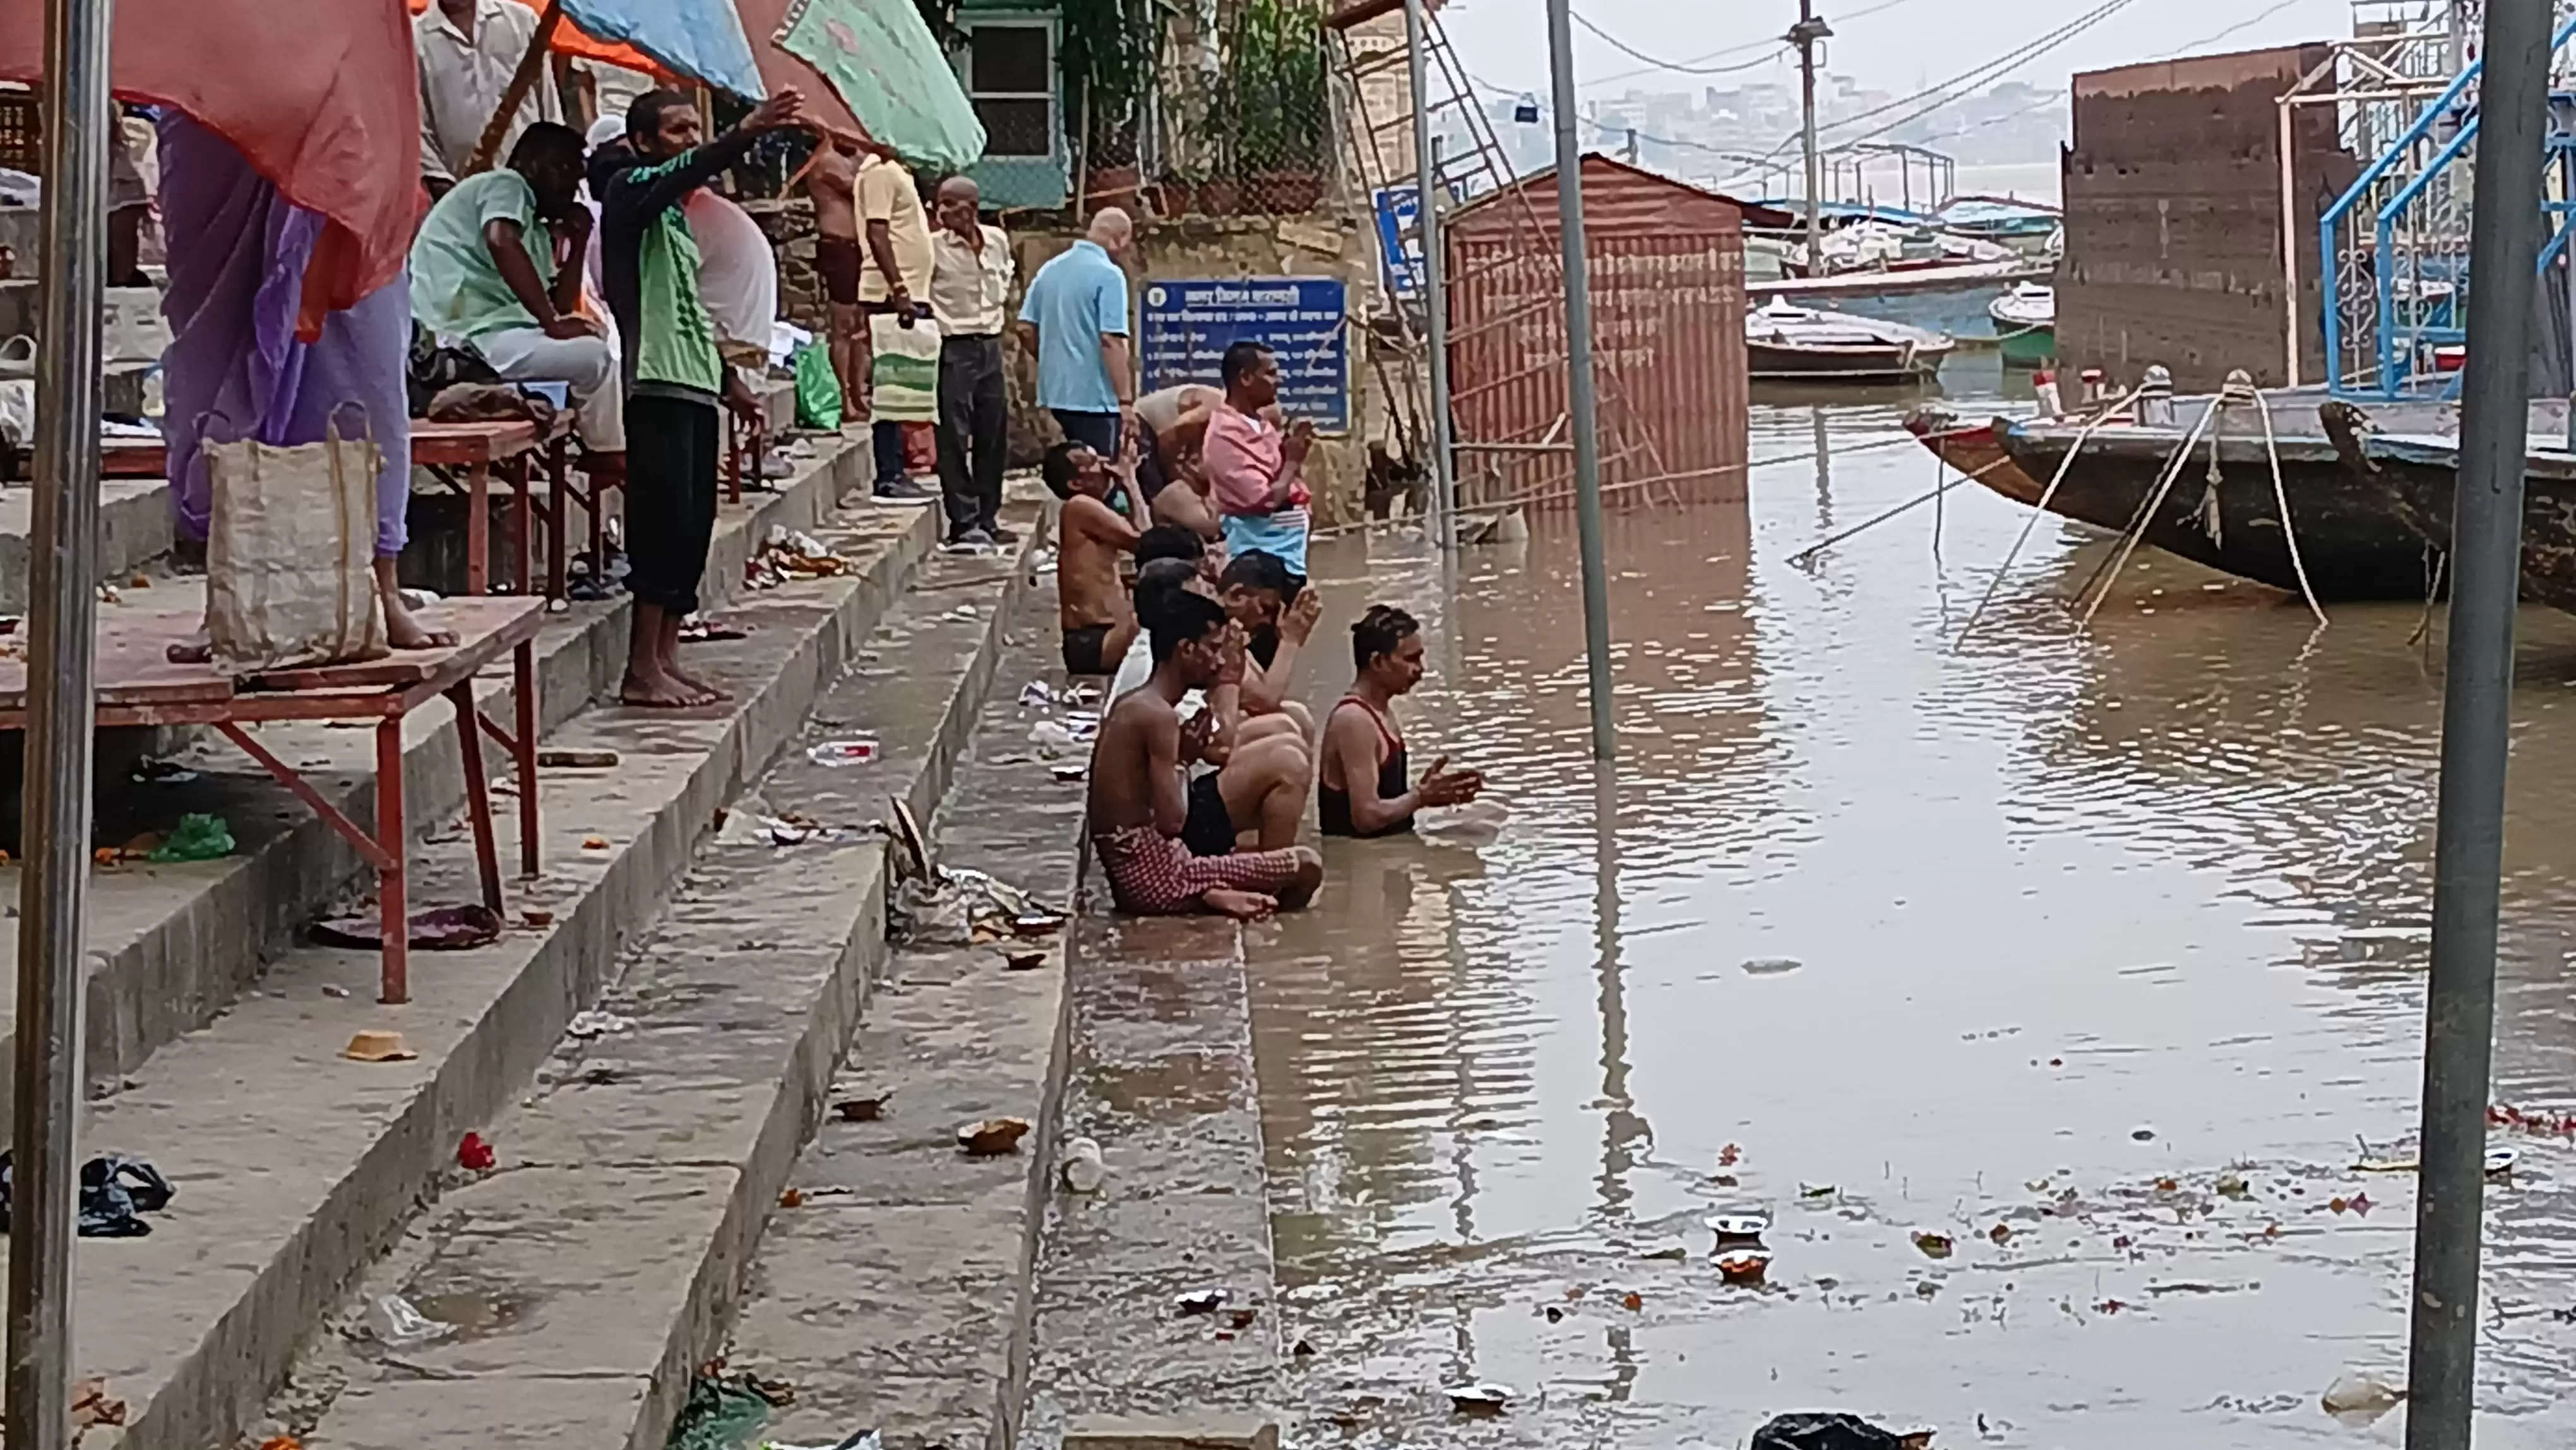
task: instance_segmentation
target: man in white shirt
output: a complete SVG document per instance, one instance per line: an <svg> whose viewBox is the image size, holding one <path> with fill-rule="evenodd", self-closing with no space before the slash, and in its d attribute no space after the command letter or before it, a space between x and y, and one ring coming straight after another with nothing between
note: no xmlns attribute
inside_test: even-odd
<svg viewBox="0 0 2576 1450"><path fill-rule="evenodd" d="M423 180L434 199L459 180L536 34L537 16L530 8L504 0L437 0L413 21L421 104L421 168ZM550 67L541 67L538 79L512 119L495 156L508 156L522 129L538 120L561 121L562 111Z"/></svg>
<svg viewBox="0 0 2576 1450"><path fill-rule="evenodd" d="M938 382L937 458L951 543L971 545L1016 543L1016 536L998 523L1007 448L1007 414L1001 337L1015 266L1004 231L979 221L979 187L963 175L946 178L937 190L937 221L928 291L931 314L942 335Z"/></svg>

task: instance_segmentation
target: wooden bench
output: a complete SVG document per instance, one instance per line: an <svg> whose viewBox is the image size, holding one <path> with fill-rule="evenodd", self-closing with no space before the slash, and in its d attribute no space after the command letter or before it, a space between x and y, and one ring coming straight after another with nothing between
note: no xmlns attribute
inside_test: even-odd
<svg viewBox="0 0 2576 1450"><path fill-rule="evenodd" d="M408 1001L408 922L403 726L409 712L442 695L454 706L484 904L499 915L505 908L481 735L487 732L511 754L517 782L522 874L534 878L539 868L536 742L539 718L533 642L544 617L544 601L524 597L448 599L424 614L424 624L453 631L461 642L452 648L401 652L363 663L235 676L217 663L175 663L170 650L197 639L204 623L200 613L120 607L102 611L97 638L95 726L102 727L212 726L236 744L343 836L377 872L382 937L381 1000L391 1005ZM246 728L268 721L367 720L375 725L375 829L361 828ZM507 730L481 712L472 694L475 675L506 652L512 655L515 703L513 726ZM24 729L27 716L25 660L0 658L0 729Z"/></svg>

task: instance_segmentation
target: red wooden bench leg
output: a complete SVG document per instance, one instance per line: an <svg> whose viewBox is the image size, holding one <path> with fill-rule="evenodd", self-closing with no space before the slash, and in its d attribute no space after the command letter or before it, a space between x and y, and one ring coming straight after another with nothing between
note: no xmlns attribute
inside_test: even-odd
<svg viewBox="0 0 2576 1450"><path fill-rule="evenodd" d="M470 679L452 686L446 693L453 707L467 790L469 819L477 854L478 874L485 904L498 915L504 908L490 798L481 741L480 721Z"/></svg>
<svg viewBox="0 0 2576 1450"><path fill-rule="evenodd" d="M391 1006L408 1002L407 836L404 809L402 719L396 716L377 725L375 838L389 860L379 868L380 917L382 936L380 1001Z"/></svg>
<svg viewBox="0 0 2576 1450"><path fill-rule="evenodd" d="M528 454L521 454L512 463L515 486L511 529L512 577L515 591L523 597L530 593L533 540L533 485L535 476L534 461Z"/></svg>
<svg viewBox="0 0 2576 1450"><path fill-rule="evenodd" d="M547 596L549 600L563 599L566 593L567 541L571 495L568 460L568 441L557 438L550 451L549 466L551 507L547 516Z"/></svg>
<svg viewBox="0 0 2576 1450"><path fill-rule="evenodd" d="M519 791L519 825L522 848L522 875L534 879L540 872L537 742L540 714L532 642L522 642L514 651L515 738L512 743Z"/></svg>
<svg viewBox="0 0 2576 1450"><path fill-rule="evenodd" d="M468 469L467 570L467 594L476 597L490 594L489 547L489 463L476 462Z"/></svg>

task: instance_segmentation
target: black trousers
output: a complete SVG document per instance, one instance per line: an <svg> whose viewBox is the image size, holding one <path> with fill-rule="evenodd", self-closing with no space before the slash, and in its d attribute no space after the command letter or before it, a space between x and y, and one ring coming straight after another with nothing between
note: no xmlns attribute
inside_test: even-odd
<svg viewBox="0 0 2576 1450"><path fill-rule="evenodd" d="M715 402L645 393L627 399L628 469L624 510L630 563L629 586L636 600L681 616L696 612L714 526L722 425Z"/></svg>
<svg viewBox="0 0 2576 1450"><path fill-rule="evenodd" d="M937 456L943 503L952 537L971 528L995 528L1002 497L1007 445L1007 415L1001 342L998 336L950 336L943 341L938 376Z"/></svg>

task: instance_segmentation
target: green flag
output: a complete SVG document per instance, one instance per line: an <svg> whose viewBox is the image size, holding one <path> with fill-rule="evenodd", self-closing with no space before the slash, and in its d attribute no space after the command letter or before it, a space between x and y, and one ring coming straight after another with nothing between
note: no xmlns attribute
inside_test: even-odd
<svg viewBox="0 0 2576 1450"><path fill-rule="evenodd" d="M781 48L810 64L827 79L872 138L892 148L916 169L942 174L962 170L982 157L986 143L985 129L913 0L800 0L788 10L776 38Z"/></svg>

